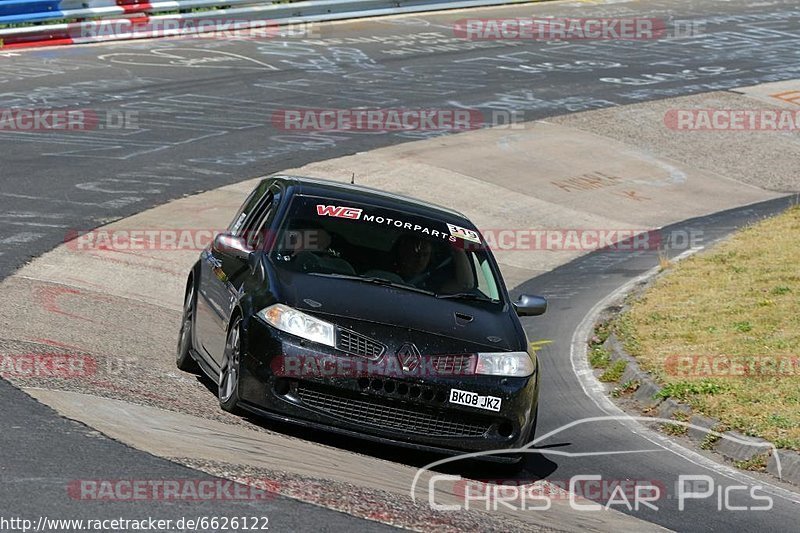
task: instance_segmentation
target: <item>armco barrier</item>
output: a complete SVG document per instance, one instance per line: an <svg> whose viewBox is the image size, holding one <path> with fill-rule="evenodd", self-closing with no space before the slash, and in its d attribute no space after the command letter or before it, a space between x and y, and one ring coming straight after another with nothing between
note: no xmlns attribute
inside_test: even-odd
<svg viewBox="0 0 800 533"><path fill-rule="evenodd" d="M184 35L228 28L230 23L235 21L237 29L366 17L531 2L531 0L306 0L287 3L279 3L251 0L183 0L147 2L140 0L0 0L0 49L48 46ZM98 25L102 25L102 31L95 31ZM181 13L160 14L176 11Z"/></svg>
<svg viewBox="0 0 800 533"><path fill-rule="evenodd" d="M0 0L0 25L7 24L28 23L54 20L59 19L90 19L101 17L163 12L192 9L213 8L222 5L226 6L257 3L253 0L229 0L223 3L219 0L202 0L160 1L148 2L140 0L60 0ZM272 2L261 2L265 4Z"/></svg>

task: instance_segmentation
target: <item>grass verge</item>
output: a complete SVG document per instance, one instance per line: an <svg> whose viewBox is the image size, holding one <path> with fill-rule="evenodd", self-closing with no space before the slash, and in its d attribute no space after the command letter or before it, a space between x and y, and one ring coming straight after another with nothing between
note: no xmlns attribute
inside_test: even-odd
<svg viewBox="0 0 800 533"><path fill-rule="evenodd" d="M800 206L795 206L780 216L760 222L741 231L725 242L672 266L646 293L632 302L629 310L614 321L612 327L639 365L665 387L660 396L674 398L691 405L694 411L719 419L724 426L772 441L777 447L800 450L800 280Z"/></svg>

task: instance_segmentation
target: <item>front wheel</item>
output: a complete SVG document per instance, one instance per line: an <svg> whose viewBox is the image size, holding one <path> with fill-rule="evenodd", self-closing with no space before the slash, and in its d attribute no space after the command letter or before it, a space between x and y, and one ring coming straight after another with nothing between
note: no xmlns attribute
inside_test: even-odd
<svg viewBox="0 0 800 533"><path fill-rule="evenodd" d="M193 323L195 308L195 293L194 284L190 282L190 285L186 292L185 300L183 310L183 315L177 348L176 361L176 366L183 371L195 373L199 372L199 366L193 358L191 354L192 348Z"/></svg>
<svg viewBox="0 0 800 533"><path fill-rule="evenodd" d="M230 327L227 339L219 378L218 395L220 405L223 410L230 412L237 412L237 407L239 400L239 379L241 355L241 318L237 318Z"/></svg>

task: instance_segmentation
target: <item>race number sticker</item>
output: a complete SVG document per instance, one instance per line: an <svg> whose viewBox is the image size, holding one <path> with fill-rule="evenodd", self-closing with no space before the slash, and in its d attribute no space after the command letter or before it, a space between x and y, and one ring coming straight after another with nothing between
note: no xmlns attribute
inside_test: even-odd
<svg viewBox="0 0 800 533"><path fill-rule="evenodd" d="M481 409L495 411L500 411L501 403L501 398L490 396L481 396L476 393L457 389L451 389L449 401L451 403L479 408Z"/></svg>
<svg viewBox="0 0 800 533"><path fill-rule="evenodd" d="M235 234L238 232L246 218L247 214L243 212L236 221L232 228L232 233Z"/></svg>
<svg viewBox="0 0 800 533"><path fill-rule="evenodd" d="M457 237L466 240L476 243L480 244L480 239L479 235L476 231L461 227L453 224L447 223L448 228L450 232L451 236Z"/></svg>

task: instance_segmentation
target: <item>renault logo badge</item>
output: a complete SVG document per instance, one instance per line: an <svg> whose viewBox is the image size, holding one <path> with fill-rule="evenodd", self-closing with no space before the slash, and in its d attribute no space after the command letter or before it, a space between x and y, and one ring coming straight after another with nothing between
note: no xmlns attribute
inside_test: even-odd
<svg viewBox="0 0 800 533"><path fill-rule="evenodd" d="M410 372L415 370L420 366L421 360L421 355L417 347L411 343L406 343L401 346L397 353L397 357L404 372Z"/></svg>

